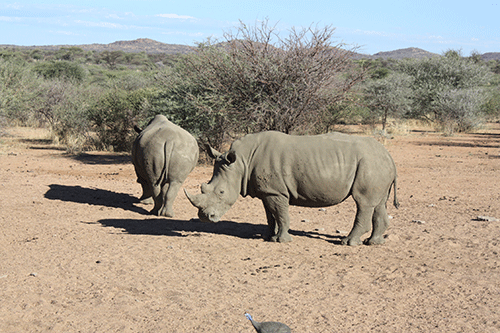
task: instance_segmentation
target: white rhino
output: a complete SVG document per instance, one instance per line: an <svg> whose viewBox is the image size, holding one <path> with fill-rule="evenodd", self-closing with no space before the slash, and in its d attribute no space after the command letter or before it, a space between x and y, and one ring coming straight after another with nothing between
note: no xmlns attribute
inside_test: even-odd
<svg viewBox="0 0 500 333"><path fill-rule="evenodd" d="M240 195L260 198L263 202L269 228L268 241L290 242L288 205L308 207L324 207L339 204L351 195L358 206L353 228L349 235L342 240L342 244L357 245L361 243L360 237L373 227L371 235L364 244L384 244L383 234L389 225L386 205L392 185L394 188L394 206L399 206L396 194L396 169L393 159L384 147L374 139L337 133L332 133L314 136L294 136L272 131L247 135L233 142L228 152L222 154L209 147L209 155L216 159L212 179L201 186L201 194L191 195L185 190L186 195L192 204L199 209L198 214L201 220L215 222L219 221L224 213L232 206Z"/></svg>
<svg viewBox="0 0 500 333"><path fill-rule="evenodd" d="M199 157L199 148L195 138L185 130L171 122L164 115L156 115L144 130L134 127L139 134L134 142L132 150L132 160L137 177L137 182L142 185L143 193L140 200L145 203L151 202L151 197L155 203L151 213L158 216L174 217L172 205L182 184L196 165Z"/></svg>

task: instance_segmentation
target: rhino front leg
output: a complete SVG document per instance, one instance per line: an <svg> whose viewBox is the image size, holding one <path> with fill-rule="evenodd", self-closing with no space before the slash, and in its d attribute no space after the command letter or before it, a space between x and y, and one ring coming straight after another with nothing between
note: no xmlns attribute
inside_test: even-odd
<svg viewBox="0 0 500 333"><path fill-rule="evenodd" d="M292 239L288 232L290 223L289 212L289 202L288 198L279 196L268 196L263 199L264 207L265 205L266 215L268 219L269 230L271 235L267 240L274 242L290 242Z"/></svg>
<svg viewBox="0 0 500 333"><path fill-rule="evenodd" d="M363 206L357 203L357 211L353 228L352 229L348 236L341 240L341 244L344 245L356 246L362 243L360 239L362 235L370 230L372 218L374 212L374 208L367 206Z"/></svg>

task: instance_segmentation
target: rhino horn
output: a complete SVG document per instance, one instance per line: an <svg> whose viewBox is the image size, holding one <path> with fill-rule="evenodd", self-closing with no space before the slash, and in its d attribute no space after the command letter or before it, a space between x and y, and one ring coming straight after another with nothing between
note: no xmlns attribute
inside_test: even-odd
<svg viewBox="0 0 500 333"><path fill-rule="evenodd" d="M198 207L196 208L201 208L202 202L202 201L199 195L193 195L189 194L189 192L185 189L184 188L184 192L186 196L193 206Z"/></svg>

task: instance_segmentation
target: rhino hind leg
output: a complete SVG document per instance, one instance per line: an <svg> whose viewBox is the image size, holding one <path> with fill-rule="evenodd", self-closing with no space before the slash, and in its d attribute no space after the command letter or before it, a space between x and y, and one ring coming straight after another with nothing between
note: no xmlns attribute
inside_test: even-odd
<svg viewBox="0 0 500 333"><path fill-rule="evenodd" d="M268 197L263 200L264 205L268 222L269 230L269 234L266 240L273 242L278 242L283 243L293 241L290 235L288 232L290 223L289 212L288 210L289 206L288 202L288 198L283 197Z"/></svg>
<svg viewBox="0 0 500 333"><path fill-rule="evenodd" d="M377 245L384 244L385 240L383 236L384 233L387 229L389 225L389 218L387 213L385 200L375 207L374 213L372 219L372 223L373 227L371 236L363 242L367 245Z"/></svg>
<svg viewBox="0 0 500 333"><path fill-rule="evenodd" d="M153 198L153 194L151 189L148 183L140 178L139 179L138 177L137 182L141 184L142 190L142 194L140 198L139 197L139 202L143 204L151 204L154 202L152 196Z"/></svg>
<svg viewBox="0 0 500 333"><path fill-rule="evenodd" d="M162 205L159 211L159 216L172 217L176 216L173 210L173 204L183 182L176 182L171 182L165 185L162 189L161 198L162 196Z"/></svg>
<svg viewBox="0 0 500 333"><path fill-rule="evenodd" d="M153 185L152 190L153 194L154 206L150 213L153 215L160 216L166 216L161 214L165 212L164 211L163 207L165 202L165 194L168 189L169 184L167 183L161 186L159 185Z"/></svg>
<svg viewBox="0 0 500 333"><path fill-rule="evenodd" d="M370 231L371 225L372 217L374 213L374 207L367 206L357 203L357 211L355 219L354 225L349 235L342 239L341 244L344 245L356 246L362 244L360 237L366 232Z"/></svg>
<svg viewBox="0 0 500 333"><path fill-rule="evenodd" d="M144 196L144 195L139 198L139 202L143 204L147 204L149 205L154 203L154 201L152 197L150 196Z"/></svg>
<svg viewBox="0 0 500 333"><path fill-rule="evenodd" d="M264 205L267 221L268 226L268 230L266 234L264 235L264 239L267 241L271 241L271 240L274 236L278 234L278 227L276 223L276 221L272 212L268 209L266 205Z"/></svg>

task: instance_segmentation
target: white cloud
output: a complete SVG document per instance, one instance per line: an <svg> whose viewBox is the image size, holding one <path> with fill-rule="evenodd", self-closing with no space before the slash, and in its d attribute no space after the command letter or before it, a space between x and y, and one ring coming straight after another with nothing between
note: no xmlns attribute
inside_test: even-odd
<svg viewBox="0 0 500 333"><path fill-rule="evenodd" d="M7 22L17 22L21 21L21 18L15 17L0 16L0 21Z"/></svg>
<svg viewBox="0 0 500 333"><path fill-rule="evenodd" d="M49 31L54 33L57 34L69 36L79 36L79 34L69 31L64 31L61 30L57 31Z"/></svg>
<svg viewBox="0 0 500 333"><path fill-rule="evenodd" d="M80 20L76 20L75 23L81 24L90 27L98 27L107 28L122 29L127 27L119 24L118 24L107 22L93 22Z"/></svg>
<svg viewBox="0 0 500 333"><path fill-rule="evenodd" d="M169 14L158 14L157 17L167 18L174 19L195 19L195 17L185 15Z"/></svg>
<svg viewBox="0 0 500 333"><path fill-rule="evenodd" d="M14 4L5 4L5 8L19 10L23 8L23 6L17 3L12 3Z"/></svg>
<svg viewBox="0 0 500 333"><path fill-rule="evenodd" d="M179 31L176 31L172 32L162 32L163 35L178 35L194 37L200 37L204 35L202 32L190 33Z"/></svg>

